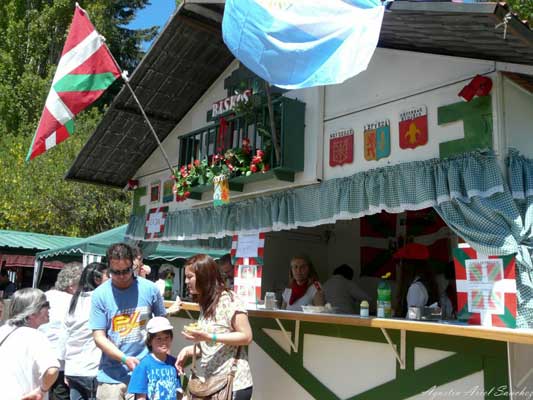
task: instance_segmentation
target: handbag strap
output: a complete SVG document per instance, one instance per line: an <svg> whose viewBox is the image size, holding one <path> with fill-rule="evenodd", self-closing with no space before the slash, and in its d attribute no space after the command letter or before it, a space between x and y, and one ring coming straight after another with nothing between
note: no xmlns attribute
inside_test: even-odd
<svg viewBox="0 0 533 400"><path fill-rule="evenodd" d="M232 364L230 374L234 375L236 371L237 367L238 361L240 357L242 346L238 346L237 351ZM192 362L191 369L195 374L196 370L196 357L197 347L200 346L196 343L195 342L193 349Z"/></svg>
<svg viewBox="0 0 533 400"><path fill-rule="evenodd" d="M18 329L19 328L17 325L17 327L8 333L3 339L0 343L0 346L2 346L2 345L12 333Z"/></svg>

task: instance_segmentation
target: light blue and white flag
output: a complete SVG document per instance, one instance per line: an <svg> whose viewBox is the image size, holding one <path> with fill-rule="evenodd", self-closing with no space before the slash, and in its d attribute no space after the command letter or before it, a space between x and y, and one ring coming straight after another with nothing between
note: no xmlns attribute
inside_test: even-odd
<svg viewBox="0 0 533 400"><path fill-rule="evenodd" d="M247 67L259 76L274 85L286 89L292 89L340 83L366 69L378 42L384 12L384 8L378 0L226 0L222 28L224 41L232 53Z"/></svg>

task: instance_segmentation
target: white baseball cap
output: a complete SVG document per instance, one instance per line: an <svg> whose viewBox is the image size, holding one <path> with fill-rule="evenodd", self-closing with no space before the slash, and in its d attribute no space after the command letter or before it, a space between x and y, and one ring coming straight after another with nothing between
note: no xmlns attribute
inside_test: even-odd
<svg viewBox="0 0 533 400"><path fill-rule="evenodd" d="M159 316L152 318L147 324L147 331L152 334L168 330L173 330L173 327L167 318Z"/></svg>

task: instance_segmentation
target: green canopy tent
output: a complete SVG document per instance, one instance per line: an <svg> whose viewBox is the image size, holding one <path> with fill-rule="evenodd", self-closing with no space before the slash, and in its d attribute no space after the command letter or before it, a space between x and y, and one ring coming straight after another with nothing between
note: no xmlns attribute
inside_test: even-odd
<svg viewBox="0 0 533 400"><path fill-rule="evenodd" d="M24 287L29 285L29 283L35 280L35 271L36 261L35 254L53 248L73 245L82 240L82 238L68 237L64 236L8 230L0 230L0 268L9 268L14 272L9 272L11 281L16 283L18 287ZM57 260L41 263L41 271L43 266L47 269L46 280L54 279L57 274L57 270L62 268L62 263Z"/></svg>
<svg viewBox="0 0 533 400"><path fill-rule="evenodd" d="M127 225L123 225L116 228L85 238L80 241L70 245L55 248L40 252L35 255L36 263L42 264L43 261L54 260L60 260L66 262L83 260L83 265L87 265L91 262L100 261L105 257L106 251L111 244L121 242L130 242L125 238ZM144 256L145 260L153 260L157 263L173 261L181 259L185 259L199 253L204 253L209 255L214 258L219 258L223 255L229 252L229 248L218 249L199 247L187 247L168 244L158 243L157 246L148 246L144 251ZM33 286L36 287L39 275L35 274Z"/></svg>

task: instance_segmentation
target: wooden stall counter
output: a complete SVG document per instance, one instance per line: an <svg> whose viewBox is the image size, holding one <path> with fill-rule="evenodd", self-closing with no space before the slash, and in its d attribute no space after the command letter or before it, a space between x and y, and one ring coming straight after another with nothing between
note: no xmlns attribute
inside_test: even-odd
<svg viewBox="0 0 533 400"><path fill-rule="evenodd" d="M362 318L356 315L349 315L318 313L316 314L281 310L249 309L249 315L254 317L307 322L345 325L375 328L427 333L450 335L524 344L533 344L533 329L514 329L468 325L454 321L443 321L436 322L416 321L397 318L388 319L372 317L366 318ZM186 311L199 311L198 303L182 302L182 310ZM166 302L167 308L173 302Z"/></svg>

